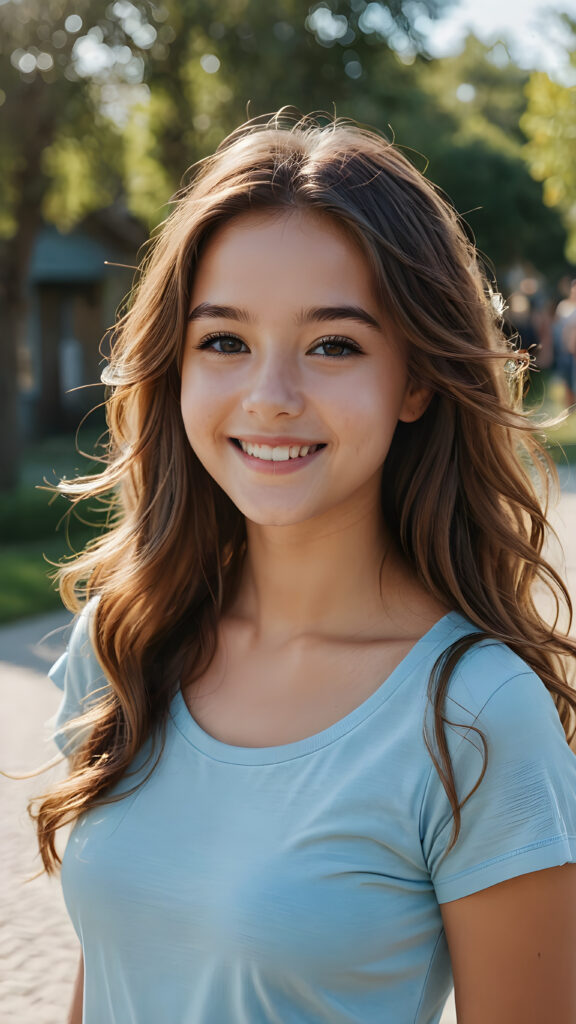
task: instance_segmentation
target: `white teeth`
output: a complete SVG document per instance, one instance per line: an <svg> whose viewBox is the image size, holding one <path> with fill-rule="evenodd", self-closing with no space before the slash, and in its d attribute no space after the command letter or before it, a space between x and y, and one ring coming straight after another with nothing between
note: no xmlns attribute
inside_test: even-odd
<svg viewBox="0 0 576 1024"><path fill-rule="evenodd" d="M272 450L272 461L288 461L290 458L290 447L273 447Z"/></svg>
<svg viewBox="0 0 576 1024"><path fill-rule="evenodd" d="M300 457L303 457L316 450L317 445L307 445L299 446L295 445L285 446L280 446L260 445L240 440L240 446L245 453L251 456L267 461L286 461Z"/></svg>

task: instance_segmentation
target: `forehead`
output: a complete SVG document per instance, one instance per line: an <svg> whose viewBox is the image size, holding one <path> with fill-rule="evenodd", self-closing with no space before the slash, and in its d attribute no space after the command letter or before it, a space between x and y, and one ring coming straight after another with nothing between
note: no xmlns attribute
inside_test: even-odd
<svg viewBox="0 0 576 1024"><path fill-rule="evenodd" d="M195 273L192 294L192 306L202 301L265 305L269 302L300 305L304 302L334 304L361 303L375 307L376 301L370 266L360 246L336 220L323 213L296 211L247 212L218 228L205 244Z"/></svg>

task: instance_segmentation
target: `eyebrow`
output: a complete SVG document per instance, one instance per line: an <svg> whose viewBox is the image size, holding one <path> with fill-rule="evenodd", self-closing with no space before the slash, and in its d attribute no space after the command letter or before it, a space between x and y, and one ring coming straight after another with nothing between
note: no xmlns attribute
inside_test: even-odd
<svg viewBox="0 0 576 1024"><path fill-rule="evenodd" d="M382 330L382 325L371 314L361 307L353 305L343 305L341 306L330 306L314 307L302 310L297 316L296 320L299 326L307 323L344 320L352 321L369 326L378 330ZM215 318L228 319L244 322L249 322L253 320L248 311L237 307L213 304L205 302L195 307L190 313L188 317L189 322L205 319Z"/></svg>
<svg viewBox="0 0 576 1024"><path fill-rule="evenodd" d="M195 307L188 315L188 321L191 322L205 318L213 318L231 319L239 321L248 322L252 319L247 311L235 307L213 304L205 302Z"/></svg>
<svg viewBox="0 0 576 1024"><path fill-rule="evenodd" d="M330 306L310 308L301 312L298 318L298 323L301 324L312 322L345 320L352 321L378 329L382 330L381 324L369 313L361 307L352 305L344 305L340 306Z"/></svg>

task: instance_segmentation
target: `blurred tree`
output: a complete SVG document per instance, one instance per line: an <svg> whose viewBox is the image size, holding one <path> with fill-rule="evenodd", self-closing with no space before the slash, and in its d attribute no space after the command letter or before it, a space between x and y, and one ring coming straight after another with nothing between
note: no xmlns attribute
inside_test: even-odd
<svg viewBox="0 0 576 1024"><path fill-rule="evenodd" d="M130 5L135 14L141 9L143 16L130 22L104 0L5 0L0 5L0 165L3 187L0 197L0 322L3 326L0 347L0 489L12 486L17 481L19 448L17 368L19 339L24 325L27 274L33 243L43 217L67 229L88 212L110 203L119 193L121 164L117 127L102 113L100 85L106 80L128 83L141 78L144 54L150 38L144 31L138 39L138 27L146 24L150 4Z"/></svg>
<svg viewBox="0 0 576 1024"><path fill-rule="evenodd" d="M418 89L408 67L424 47L422 31L426 22L438 16L451 0L423 0L417 7L409 0L391 0L387 3L344 0L310 4L310 0L222 0L216 7L201 0L162 0L164 22L151 49L146 78L151 96L130 111L127 124L126 179L132 208L153 221L160 218L160 194L166 195L167 179L175 190L181 179L183 168L212 151L231 129L251 115L261 115L289 104L305 113L315 110L347 115L383 127L407 102L416 105L411 93Z"/></svg>
<svg viewBox="0 0 576 1024"><path fill-rule="evenodd" d="M499 42L489 46L469 35L461 54L440 61L420 62L418 81L430 104L451 118L451 131L436 131L438 116L428 116L415 121L411 132L414 144L422 148L429 159L430 176L449 194L458 210L464 214L474 232L479 249L488 255L499 273L517 263L530 263L554 279L565 271L564 253L566 234L560 215L543 205L540 188L531 176L524 155L525 137L519 125L526 107L525 89L530 74L513 63L504 44Z"/></svg>
<svg viewBox="0 0 576 1024"><path fill-rule="evenodd" d="M406 148L407 154L449 194L458 210L468 215L480 249L489 254L499 272L516 262L531 262L550 275L562 273L565 232L559 214L543 206L539 187L531 177L521 150L525 140L518 123L527 103L523 92L529 74L514 64L502 42L488 47L470 35L461 55L441 60L430 60L415 29L423 28L422 15L412 24L399 8L395 18L389 8L377 3L316 4L307 16L308 0L275 0L266 6L251 0L221 0L217 16L199 0L165 1L166 19L155 46L160 47L147 79L151 92L145 103L132 110L127 122L126 179L131 207L152 224L162 218L162 198L179 185L183 167L213 150L221 138L249 114L263 114L290 103L305 112L315 109L343 113L386 132Z"/></svg>
<svg viewBox="0 0 576 1024"><path fill-rule="evenodd" d="M505 44L501 41L488 45L470 34L466 39L460 53L437 61L429 62L421 77L428 91L442 107L453 114L458 122L465 120L468 124L473 121L491 125L512 142L523 143L525 138L519 128L518 121L526 106L523 90L530 74L515 64Z"/></svg>
<svg viewBox="0 0 576 1024"><path fill-rule="evenodd" d="M528 104L519 124L529 140L525 147L525 154L535 180L543 183L543 197L545 205L563 216L568 232L566 254L571 263L576 263L576 88L563 85L553 80L544 72L536 72L531 75L526 89ZM572 60L576 65L576 22L565 18L572 30L574 45Z"/></svg>

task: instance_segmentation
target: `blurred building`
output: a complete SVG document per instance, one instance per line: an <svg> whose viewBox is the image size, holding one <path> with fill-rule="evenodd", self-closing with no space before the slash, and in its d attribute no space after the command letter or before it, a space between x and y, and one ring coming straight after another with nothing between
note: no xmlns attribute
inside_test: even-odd
<svg viewBox="0 0 576 1024"><path fill-rule="evenodd" d="M121 208L112 207L90 215L75 231L63 235L55 227L45 226L37 237L30 267L28 284L29 296L27 325L22 338L20 356L20 390L23 433L28 437L58 432L78 425L80 417L103 400L103 387L99 384L102 360L100 345L106 333L115 322L117 310L132 284L135 271L107 264L136 265L140 246L147 239L143 227Z"/></svg>

